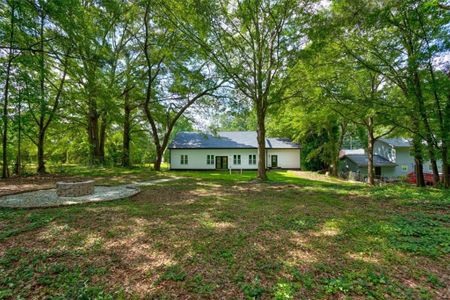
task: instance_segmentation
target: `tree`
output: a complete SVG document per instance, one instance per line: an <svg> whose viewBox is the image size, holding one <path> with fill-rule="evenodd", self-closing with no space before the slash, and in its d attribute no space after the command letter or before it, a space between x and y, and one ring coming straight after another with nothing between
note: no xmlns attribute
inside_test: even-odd
<svg viewBox="0 0 450 300"><path fill-rule="evenodd" d="M197 55L194 47L182 37L176 28L170 28L171 24L155 13L151 13L153 1L146 1L143 17L142 49L146 71L145 100L143 104L144 113L149 123L156 150L156 158L154 164L154 170L160 170L163 156L176 123L189 107L205 96L214 97L214 91L224 84L224 80L215 80L214 73L209 65L201 56ZM172 82L167 89L161 87L163 80ZM159 79L162 73L165 78ZM155 88L158 83L159 88Z"/></svg>
<svg viewBox="0 0 450 300"><path fill-rule="evenodd" d="M363 66L386 77L389 81L397 85L408 101L403 112L410 116L410 127L403 124L397 124L411 132L413 136L414 153L416 162L417 185L424 186L422 160L422 141L425 140L429 158L433 167L433 176L435 184L439 181L439 177L436 160L436 150L439 144L446 144L442 134L438 135L430 120L431 113L428 107L424 92L425 83L423 70L429 67L430 57L438 54L441 50L437 47L430 48L425 46L427 41L425 34L421 34L421 22L427 22L427 32L433 32L434 41L440 40L445 41L445 18L441 10L436 5L429 1L393 1L380 5L374 1L359 3L348 1L341 1L334 8L336 21L345 23L347 30L341 36L340 40L347 53L354 58ZM440 135L440 141L435 140Z"/></svg>
<svg viewBox="0 0 450 300"><path fill-rule="evenodd" d="M28 29L31 32L36 32L36 35L31 35L27 38L38 48L31 47L29 50L29 60L27 61L31 74L28 80L34 81L37 92L31 97L27 98L27 102L30 113L37 127L36 138L32 138L33 143L37 146L37 158L38 164L37 171L40 175L46 172L44 154L46 133L58 110L67 74L70 51L70 45L67 45L62 37L62 33L53 29L55 25L63 31L64 27L56 23L64 19L58 18L63 12L54 9L51 3L46 3L42 1L30 2L24 13L29 18Z"/></svg>
<svg viewBox="0 0 450 300"><path fill-rule="evenodd" d="M9 176L8 167L8 152L7 148L8 140L8 109L10 93L11 77L12 63L15 57L14 49L14 45L15 17L15 1L7 1L7 6L9 6L9 25L6 32L9 32L8 40L9 46L7 51L5 78L5 82L3 90L3 112L2 119L3 123L2 142L2 162L3 166L2 171L2 178L6 178Z"/></svg>
<svg viewBox="0 0 450 300"><path fill-rule="evenodd" d="M267 111L272 104L281 101L285 90L289 84L291 74L287 72L289 64L296 63L294 57L298 52L305 34L306 22L312 11L312 4L308 1L286 0L280 1L248 0L234 2L228 1L210 1L202 7L203 13L196 12L191 14L200 19L191 20L182 17L181 11L190 9L185 6L170 6L166 4L166 13L175 24L194 42L198 44L205 53L214 63L218 69L230 79L236 89L253 102L257 120L258 160L258 179L266 180L265 150L266 136L266 129L265 125ZM200 18L207 20L207 24L201 22Z"/></svg>
<svg viewBox="0 0 450 300"><path fill-rule="evenodd" d="M117 71L118 62L121 57L121 52L128 39L129 31L120 26L126 26L123 22L126 15L127 2L120 5L118 1L112 1L107 4L98 3L86 1L82 3L77 3L69 8L74 18L72 27L68 29L68 35L74 47L74 53L78 58L71 68L69 74L73 81L72 87L78 90L76 101L72 103L72 108L76 113L78 122L84 125L89 146L89 158L91 164L103 164L105 160L105 147L107 136L107 130L111 122L111 115L118 110L117 99L119 95L117 84ZM79 114L80 110L84 114Z"/></svg>

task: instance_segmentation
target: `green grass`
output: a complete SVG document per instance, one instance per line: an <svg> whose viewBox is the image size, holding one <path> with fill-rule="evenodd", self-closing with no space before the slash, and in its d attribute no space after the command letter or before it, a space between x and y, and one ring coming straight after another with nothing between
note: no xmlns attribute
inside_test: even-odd
<svg viewBox="0 0 450 300"><path fill-rule="evenodd" d="M450 192L433 188L421 189L406 185L394 185L371 188L364 185L347 183L337 180L321 180L291 172L270 172L267 183L252 183L255 172L234 173L220 172L153 172L149 168L117 169L90 169L74 166L63 169L65 175L92 176L105 183L116 183L160 177L183 177L178 180L147 187L133 199L58 208L25 210L0 209L0 298L80 298L84 299L151 298L241 298L254 299L343 298L347 297L409 299L442 299L449 287L447 282L450 248Z"/></svg>

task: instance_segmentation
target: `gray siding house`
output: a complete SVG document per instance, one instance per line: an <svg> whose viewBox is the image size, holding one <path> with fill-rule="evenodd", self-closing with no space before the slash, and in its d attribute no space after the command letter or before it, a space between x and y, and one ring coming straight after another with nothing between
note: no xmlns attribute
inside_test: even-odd
<svg viewBox="0 0 450 300"><path fill-rule="evenodd" d="M375 174L377 177L392 178L396 178L404 176L414 171L415 163L414 158L411 154L411 150L412 144L407 138L387 138L377 140L374 145L374 160ZM368 160L367 153L362 149L356 150L342 150L340 156L341 162L340 167L340 171L345 173L351 171L359 174L361 179L367 177L367 168ZM424 163L424 173L431 173L432 169L429 160ZM440 173L442 167L440 161L438 161L438 165Z"/></svg>

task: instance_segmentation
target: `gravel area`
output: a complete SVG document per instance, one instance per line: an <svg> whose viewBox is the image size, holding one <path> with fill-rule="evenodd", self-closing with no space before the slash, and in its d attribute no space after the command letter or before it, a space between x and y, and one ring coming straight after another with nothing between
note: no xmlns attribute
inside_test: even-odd
<svg viewBox="0 0 450 300"><path fill-rule="evenodd" d="M11 195L0 197L0 207L23 208L50 207L66 205L71 205L92 202L99 202L127 198L139 193L141 191L136 187L125 185L119 186L96 186L94 194L77 197L58 197L55 189L42 190Z"/></svg>

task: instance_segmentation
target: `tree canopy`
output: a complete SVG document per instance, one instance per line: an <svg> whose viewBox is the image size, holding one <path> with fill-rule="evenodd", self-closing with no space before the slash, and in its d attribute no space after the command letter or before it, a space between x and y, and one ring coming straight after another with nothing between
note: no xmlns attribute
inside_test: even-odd
<svg viewBox="0 0 450 300"><path fill-rule="evenodd" d="M0 3L0 55L2 162L2 176L21 175L30 165L39 173L46 173L48 164L92 164L129 166L150 163L158 170L167 154L166 150L174 134L182 130L256 130L258 134L258 178L266 180L265 139L267 134L287 137L301 143L303 166L313 170L328 170L331 175L338 176L339 152L350 140L367 149L369 160L369 183L374 183L373 162L373 145L380 137L403 136L412 139L418 186L423 184L423 162L431 161L434 183L449 186L450 113L449 12L446 1L424 0L315 1L311 0L228 0L146 1L6 0ZM438 175L441 160L443 176Z"/></svg>

